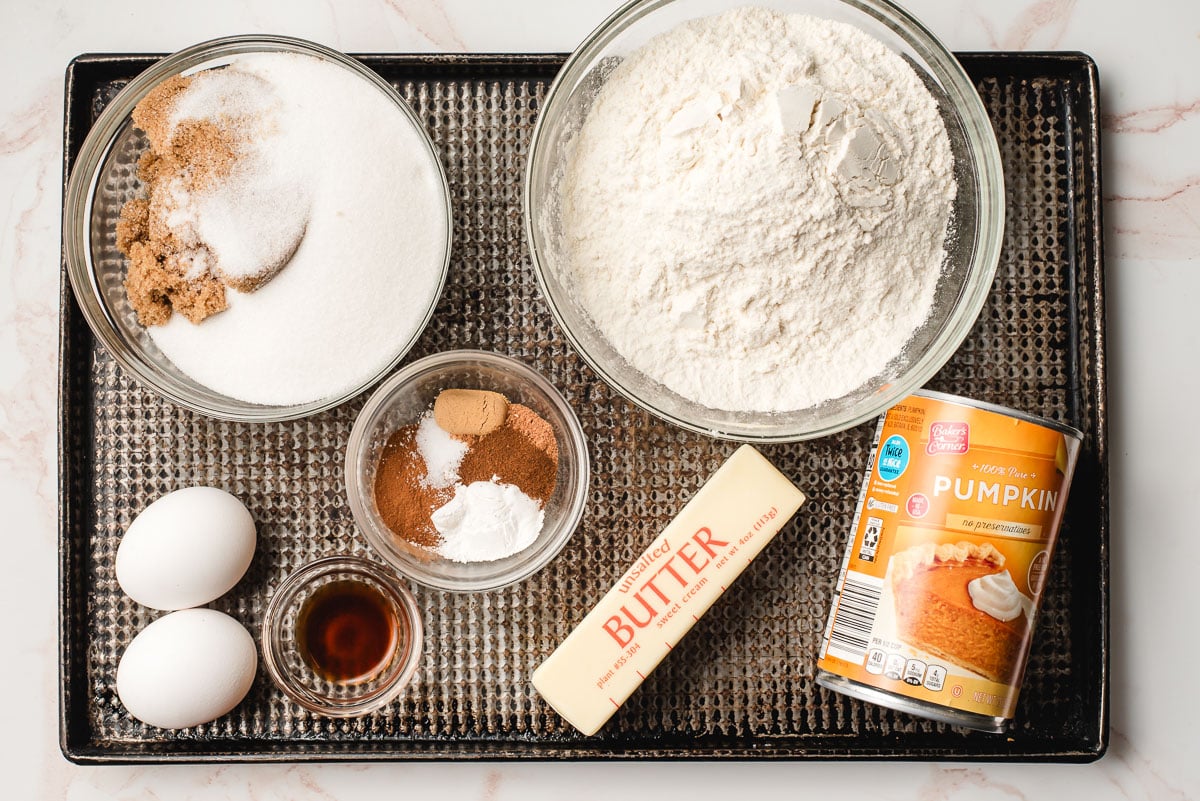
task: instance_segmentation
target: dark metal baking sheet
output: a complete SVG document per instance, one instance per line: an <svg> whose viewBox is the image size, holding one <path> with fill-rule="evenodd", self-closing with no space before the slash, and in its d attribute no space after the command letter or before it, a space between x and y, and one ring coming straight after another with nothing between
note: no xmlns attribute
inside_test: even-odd
<svg viewBox="0 0 1200 801"><path fill-rule="evenodd" d="M762 449L809 494L810 502L597 737L583 739L545 705L528 684L531 672L734 446L670 428L627 403L598 380L564 342L535 286L520 223L521 180L527 142L544 91L563 61L560 55L455 55L362 57L412 101L440 149L451 183L456 231L450 281L429 328L409 358L454 347L482 347L515 355L542 369L577 409L590 441L594 474L586 519L561 556L540 574L506 591L458 596L415 588L426 623L425 659L410 692L378 714L347 722L314 718L288 702L261 672L249 696L234 712L210 724L174 733L146 727L126 715L115 694L115 665L132 636L157 615L123 597L112 574L116 544L132 517L159 494L196 482L220 485L243 497L259 524L260 548L245 579L215 606L242 620L257 637L265 599L288 571L320 553L366 550L355 534L341 483L342 450L362 397L314 418L267 426L213 421L162 401L124 375L88 330L63 273L61 305L60 469L61 747L74 762L484 758L864 758L1089 761L1102 755L1107 745L1108 489L1096 65L1082 54L966 54L961 57L992 117L1006 169L1007 223L1004 252L991 297L964 345L929 386L1064 421L1085 431L1084 446L1014 728L1007 737L961 731L832 694L814 684L815 656L871 435L871 422L824 440ZM77 58L67 70L64 173L103 104L156 56L90 56Z"/></svg>

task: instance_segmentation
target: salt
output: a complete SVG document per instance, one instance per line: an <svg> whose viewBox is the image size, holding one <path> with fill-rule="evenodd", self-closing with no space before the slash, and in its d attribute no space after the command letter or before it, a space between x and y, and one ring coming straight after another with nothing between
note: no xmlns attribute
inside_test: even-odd
<svg viewBox="0 0 1200 801"><path fill-rule="evenodd" d="M248 114L271 145L253 155L232 179L227 196L196 203L196 231L212 244L218 268L233 278L250 275L267 263L293 254L279 274L252 293L227 291L228 308L196 325L176 314L164 325L146 329L156 345L179 370L214 391L246 402L285 405L307 403L348 393L380 373L418 332L439 292L449 240L443 181L419 131L383 92L344 67L307 56L265 52L239 56L211 77L234 75L235 86L196 80L179 102L178 115Z"/></svg>
<svg viewBox="0 0 1200 801"><path fill-rule="evenodd" d="M416 435L417 446L426 466L426 474L421 483L435 489L450 487L459 481L458 469L469 448L468 444L453 437L436 422L432 412L427 412L420 420Z"/></svg>

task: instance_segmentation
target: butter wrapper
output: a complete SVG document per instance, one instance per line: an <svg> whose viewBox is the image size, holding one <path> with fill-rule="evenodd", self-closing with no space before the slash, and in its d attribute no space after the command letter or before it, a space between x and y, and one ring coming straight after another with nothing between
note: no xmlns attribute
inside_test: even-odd
<svg viewBox="0 0 1200 801"><path fill-rule="evenodd" d="M742 446L722 465L565 640L533 674L533 685L547 702L573 726L586 735L595 734L785 524L805 500L803 494L752 446Z"/></svg>

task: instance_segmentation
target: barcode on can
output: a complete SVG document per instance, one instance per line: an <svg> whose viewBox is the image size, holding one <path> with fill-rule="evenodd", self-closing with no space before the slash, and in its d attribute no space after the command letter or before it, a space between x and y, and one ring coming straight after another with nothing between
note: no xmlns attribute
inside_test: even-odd
<svg viewBox="0 0 1200 801"><path fill-rule="evenodd" d="M872 629L883 591L883 579L853 571L847 571L843 585L835 601L835 612L829 632L827 654L854 664L862 665L867 653Z"/></svg>

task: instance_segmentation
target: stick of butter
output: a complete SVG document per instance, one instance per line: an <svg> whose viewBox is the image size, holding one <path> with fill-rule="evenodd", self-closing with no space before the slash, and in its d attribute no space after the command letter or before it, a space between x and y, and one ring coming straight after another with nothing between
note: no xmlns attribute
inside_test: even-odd
<svg viewBox="0 0 1200 801"><path fill-rule="evenodd" d="M534 671L532 683L545 700L574 727L586 735L595 734L791 517L805 500L803 494L752 446L743 445L725 462L559 647Z"/></svg>

